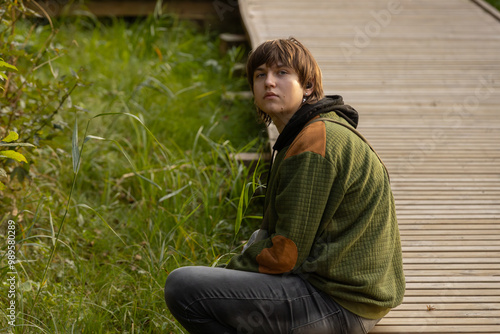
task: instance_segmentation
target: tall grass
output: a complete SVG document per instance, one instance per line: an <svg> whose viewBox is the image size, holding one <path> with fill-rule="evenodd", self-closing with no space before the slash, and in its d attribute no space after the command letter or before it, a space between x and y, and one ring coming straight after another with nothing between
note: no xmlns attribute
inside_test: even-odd
<svg viewBox="0 0 500 334"><path fill-rule="evenodd" d="M243 60L247 50L242 47L232 49L224 56L220 55L217 34L210 30L202 31L188 22L179 22L168 15L132 23L116 20L111 26L81 18L78 24L66 24L59 30L60 45L68 50L68 55L59 61L69 68L83 66L85 70L85 79L92 82L92 88L77 91L75 97L81 107L97 114L110 111L125 111L144 116L144 121L160 139L174 142L186 149L192 141L200 125L207 127L219 122L213 132L219 137L227 137L235 147L244 146L249 141L259 135L260 127L247 125L256 123L251 103L247 100L227 100L223 98L227 92L248 89L243 75L233 76L235 69ZM107 130L110 123L103 122Z"/></svg>
<svg viewBox="0 0 500 334"><path fill-rule="evenodd" d="M215 265L240 248L242 238L258 223L259 209L251 195L259 190L261 163L253 170L233 158L237 152L260 149L262 141L261 128L248 126L255 123L251 102L243 100L224 100L225 92L245 89L244 78L235 76L235 66L244 56L244 49L234 49L226 56L218 55L218 43L213 32L203 31L167 15L133 23L117 20L108 26L85 18L76 23L62 22L53 46L66 54L38 71L40 76L56 77L85 69L77 74L91 85L78 88L68 102L69 106L56 120L60 135L45 139L33 153L37 163L32 172L33 180L22 197L16 200L17 212L2 215L2 226L10 216L17 224L17 327L10 329L16 333L182 333L167 310L163 298L163 285L169 272L182 265ZM1 260L0 278L3 284L8 270ZM7 329L6 316L0 316L0 330ZM50 33L47 26L35 32L41 35ZM1 228L2 252L7 239ZM0 299L5 306L7 294L1 293Z"/></svg>

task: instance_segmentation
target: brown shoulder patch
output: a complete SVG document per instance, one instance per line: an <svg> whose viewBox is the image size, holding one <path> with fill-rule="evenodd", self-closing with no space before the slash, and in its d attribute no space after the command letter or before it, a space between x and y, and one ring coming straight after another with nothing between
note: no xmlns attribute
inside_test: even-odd
<svg viewBox="0 0 500 334"><path fill-rule="evenodd" d="M319 154L324 157L326 148L326 130L324 122L315 122L311 124L306 126L298 135L290 146L286 154L284 159L297 155L304 152L311 152Z"/></svg>
<svg viewBox="0 0 500 334"><path fill-rule="evenodd" d="M292 240L281 235L277 235L272 238L273 247L263 249L257 256L256 260L259 265L259 272L269 274L279 274L289 272L294 268L298 258L298 250L296 245Z"/></svg>

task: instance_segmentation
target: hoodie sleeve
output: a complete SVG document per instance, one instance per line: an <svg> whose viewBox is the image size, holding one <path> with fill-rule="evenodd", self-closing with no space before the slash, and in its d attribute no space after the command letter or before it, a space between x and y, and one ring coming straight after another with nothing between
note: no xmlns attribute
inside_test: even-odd
<svg viewBox="0 0 500 334"><path fill-rule="evenodd" d="M323 122L313 124L302 131L289 148L276 174L276 190L270 202L273 220L270 224L272 234L266 239L257 242L248 247L245 252L232 258L226 268L253 271L270 274L279 274L289 272L299 267L307 259L319 228L322 222L326 204L328 200L335 175L335 170L331 162L325 159L325 126Z"/></svg>

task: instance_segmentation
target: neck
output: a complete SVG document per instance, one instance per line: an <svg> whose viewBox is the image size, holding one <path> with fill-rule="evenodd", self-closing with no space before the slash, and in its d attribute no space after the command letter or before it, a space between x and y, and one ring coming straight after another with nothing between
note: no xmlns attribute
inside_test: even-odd
<svg viewBox="0 0 500 334"><path fill-rule="evenodd" d="M272 118L273 123L276 127L279 133L281 133L284 128L286 124L287 123L283 123L280 119L276 120L277 119Z"/></svg>
<svg viewBox="0 0 500 334"><path fill-rule="evenodd" d="M303 105L292 115L284 122L278 122L277 127L280 134L277 139L275 144L273 145L273 149L279 151L286 146L291 144L291 143L298 134L309 120L323 112L327 111L328 104L324 103L328 101L323 101L323 105L319 102L309 105ZM272 116L273 122L275 121Z"/></svg>
<svg viewBox="0 0 500 334"><path fill-rule="evenodd" d="M295 113L291 114L280 114L270 115L271 118L277 129L280 134L282 131L295 114L304 104L302 104L299 108Z"/></svg>

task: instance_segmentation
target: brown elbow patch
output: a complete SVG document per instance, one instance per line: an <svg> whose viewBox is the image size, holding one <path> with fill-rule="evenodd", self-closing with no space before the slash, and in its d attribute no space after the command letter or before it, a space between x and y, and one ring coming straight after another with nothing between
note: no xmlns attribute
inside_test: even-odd
<svg viewBox="0 0 500 334"><path fill-rule="evenodd" d="M296 138L288 150L284 159L297 155L304 152L311 152L316 153L324 157L326 148L326 133L325 124L322 122L315 122L305 127L302 131Z"/></svg>
<svg viewBox="0 0 500 334"><path fill-rule="evenodd" d="M279 274L289 272L294 268L298 258L298 250L296 245L292 240L280 235L277 235L272 238L273 247L263 249L257 256L256 260L259 265L259 272L269 274Z"/></svg>

